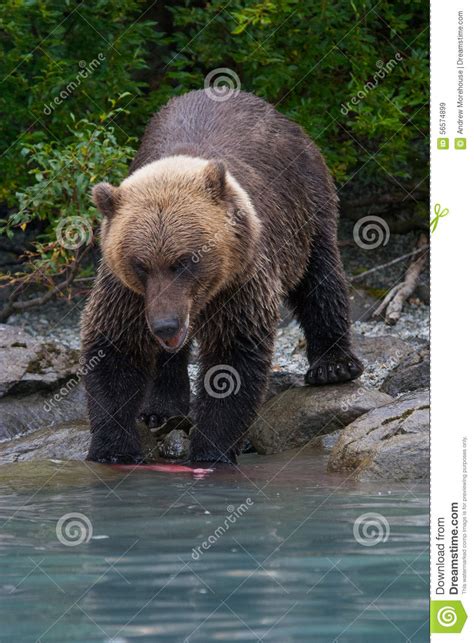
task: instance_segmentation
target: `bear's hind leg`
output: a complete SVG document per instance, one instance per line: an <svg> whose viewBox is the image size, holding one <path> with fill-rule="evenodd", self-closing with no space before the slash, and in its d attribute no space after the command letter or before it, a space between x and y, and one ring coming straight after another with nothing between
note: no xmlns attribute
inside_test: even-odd
<svg viewBox="0 0 474 643"><path fill-rule="evenodd" d="M308 359L310 366L305 378L306 384L321 385L348 381L359 377L363 371L362 364L352 351L350 341L350 314L347 287L337 246L335 236L318 234L317 242L313 247L305 275L299 285L288 296L289 303L302 327L306 338Z"/></svg>
<svg viewBox="0 0 474 643"><path fill-rule="evenodd" d="M153 377L148 386L143 406L139 415L139 419L145 422L149 428L159 427L168 419L174 416L186 416L189 412L190 390L189 378L187 369L189 356L189 346L185 346L173 355L160 350L157 354Z"/></svg>

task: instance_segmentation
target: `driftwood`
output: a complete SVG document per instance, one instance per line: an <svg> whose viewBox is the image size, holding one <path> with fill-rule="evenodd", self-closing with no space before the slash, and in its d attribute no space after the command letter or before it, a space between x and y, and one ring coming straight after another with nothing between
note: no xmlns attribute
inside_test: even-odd
<svg viewBox="0 0 474 643"><path fill-rule="evenodd" d="M355 281L375 272L379 271L396 264L403 260L420 253L429 248L428 244L416 249L409 253L400 256L384 264L382 264L358 274L351 277L350 280L351 282Z"/></svg>
<svg viewBox="0 0 474 643"><path fill-rule="evenodd" d="M395 285L388 293L374 313L372 317L379 318L384 315L385 323L389 325L395 325L400 317L404 303L411 295L414 291L421 273L425 265L428 255L428 249L426 249L411 262L405 274L404 280L400 283ZM416 248L420 251L427 246L427 236L423 233L419 238Z"/></svg>

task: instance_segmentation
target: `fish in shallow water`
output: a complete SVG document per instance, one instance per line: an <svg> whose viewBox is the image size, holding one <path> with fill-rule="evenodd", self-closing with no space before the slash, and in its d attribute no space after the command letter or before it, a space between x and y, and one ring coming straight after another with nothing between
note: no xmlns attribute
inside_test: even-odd
<svg viewBox="0 0 474 643"><path fill-rule="evenodd" d="M116 468L124 470L148 470L169 473L191 473L198 476L205 475L214 471L210 468L194 468L183 465L175 464L161 464L139 465L120 465L112 465Z"/></svg>

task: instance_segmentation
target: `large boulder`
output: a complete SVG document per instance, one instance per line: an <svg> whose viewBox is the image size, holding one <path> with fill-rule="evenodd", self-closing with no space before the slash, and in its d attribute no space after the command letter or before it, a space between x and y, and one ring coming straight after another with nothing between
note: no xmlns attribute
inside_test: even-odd
<svg viewBox="0 0 474 643"><path fill-rule="evenodd" d="M391 372L398 367L401 362L417 352L412 345L397 337L388 335L374 336L367 336L355 334L353 337L353 345L355 353L362 361L364 365L364 372L361 377L361 381L366 385L379 389L383 382Z"/></svg>
<svg viewBox="0 0 474 643"><path fill-rule="evenodd" d="M87 422L87 411L85 390L82 383L75 384L76 379L71 379L69 383L53 392L44 391L27 395L8 395L0 400L0 442L43 428L53 427L68 422Z"/></svg>
<svg viewBox="0 0 474 643"><path fill-rule="evenodd" d="M407 394L384 406L376 408L361 416L344 429L331 453L328 465L330 471L352 471L357 479L364 480L382 479L399 480L426 480L429 475L429 394L427 390Z"/></svg>
<svg viewBox="0 0 474 643"><path fill-rule="evenodd" d="M352 340L352 344L355 352L362 360L368 364L377 363L384 364L389 368L395 368L404 359L415 352L413 346L407 342L397 337L390 335L370 336L354 334Z"/></svg>
<svg viewBox="0 0 474 643"><path fill-rule="evenodd" d="M90 431L88 422L73 422L42 429L23 435L11 440L0 443L0 465L16 462L35 461L50 459L59 460L85 460L90 442ZM156 439L144 424L138 422L138 428L142 442L145 459L149 462L155 462L159 457Z"/></svg>
<svg viewBox="0 0 474 643"><path fill-rule="evenodd" d="M361 415L372 409L391 402L393 398L384 393L365 388L356 382L323 387L299 387L283 392L266 402L259 411L257 419L252 426L248 436L251 443L258 453L265 454L277 453L305 445L318 435L326 434L340 429Z"/></svg>
<svg viewBox="0 0 474 643"><path fill-rule="evenodd" d="M30 336L23 329L5 324L0 324L0 351L2 355L0 366L0 397L10 394L24 394L36 392L40 390L51 390L58 386L69 378L74 376L79 366L79 352L57 343L41 341Z"/></svg>
<svg viewBox="0 0 474 643"><path fill-rule="evenodd" d="M274 367L270 373L266 401L285 391L291 388L304 386L304 378L307 367L300 373L295 373L283 370L278 370Z"/></svg>
<svg viewBox="0 0 474 643"><path fill-rule="evenodd" d="M68 425L38 431L0 444L0 464L38 460L52 459L63 460L84 460L87 454L90 438L90 432L87 423L77 425Z"/></svg>
<svg viewBox="0 0 474 643"><path fill-rule="evenodd" d="M418 352L414 352L403 360L395 370L391 372L382 384L381 390L388 393L389 395L396 396L405 392L428 388L430 384L430 354L428 348L424 348Z"/></svg>

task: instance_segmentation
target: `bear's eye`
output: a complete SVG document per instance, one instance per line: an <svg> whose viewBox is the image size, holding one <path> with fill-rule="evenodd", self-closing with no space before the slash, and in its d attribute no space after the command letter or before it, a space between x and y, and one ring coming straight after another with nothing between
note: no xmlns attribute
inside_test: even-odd
<svg viewBox="0 0 474 643"><path fill-rule="evenodd" d="M176 275L184 273L192 268L192 262L191 257L187 256L183 256L169 266L169 270Z"/></svg>
<svg viewBox="0 0 474 643"><path fill-rule="evenodd" d="M144 281L146 279L147 275L147 270L146 266L139 261L135 259L132 259L132 266L134 271L136 275L140 281Z"/></svg>

